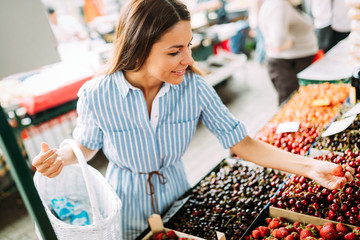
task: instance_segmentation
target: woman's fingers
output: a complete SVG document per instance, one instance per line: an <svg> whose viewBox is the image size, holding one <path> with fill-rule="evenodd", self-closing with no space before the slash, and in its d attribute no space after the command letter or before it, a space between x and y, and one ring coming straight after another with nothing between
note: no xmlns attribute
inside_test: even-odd
<svg viewBox="0 0 360 240"><path fill-rule="evenodd" d="M50 150L49 150L44 153L38 155L38 156L34 158L32 165L37 168L52 156L56 154L56 149L52 149Z"/></svg>
<svg viewBox="0 0 360 240"><path fill-rule="evenodd" d="M44 173L44 171L45 171L49 168L54 164L58 156L57 154L53 154L36 167L38 172Z"/></svg>
<svg viewBox="0 0 360 240"><path fill-rule="evenodd" d="M64 165L61 159L61 163L59 167L57 167L59 168L54 171L56 172L54 172L47 177L52 178L53 178L60 174L60 173L64 167Z"/></svg>
<svg viewBox="0 0 360 240"><path fill-rule="evenodd" d="M52 175L55 172L59 169L62 164L63 166L63 161L59 158L61 157L57 157L55 161L41 172L43 175L48 176Z"/></svg>
<svg viewBox="0 0 360 240"><path fill-rule="evenodd" d="M349 172L351 171L346 171L345 174L346 181L349 182L353 181L354 177L353 179L353 173Z"/></svg>

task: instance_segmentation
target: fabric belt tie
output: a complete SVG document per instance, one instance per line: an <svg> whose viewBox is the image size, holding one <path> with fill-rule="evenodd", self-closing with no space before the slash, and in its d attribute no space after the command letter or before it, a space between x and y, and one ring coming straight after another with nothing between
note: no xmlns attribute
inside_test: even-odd
<svg viewBox="0 0 360 240"><path fill-rule="evenodd" d="M155 190L154 186L152 182L152 177L155 173L157 175L161 184L166 184L167 182L167 180L163 174L162 174L158 171L154 171L146 173L142 172L138 172L137 174L148 174L146 185L150 187L146 187L146 193L151 196L151 201L153 213L155 213L160 214L160 210L158 204L155 192ZM131 170L124 168L116 164L115 164L117 167L123 170L133 173Z"/></svg>
<svg viewBox="0 0 360 240"><path fill-rule="evenodd" d="M160 214L160 211L156 196L154 186L152 182L152 177L155 173L157 175L161 184L166 184L167 182L167 180L164 175L157 171L151 171L153 172L145 173L141 172L138 174L148 174L148 176L146 184L148 186L146 189L146 193L151 196L151 200L153 212L154 213Z"/></svg>

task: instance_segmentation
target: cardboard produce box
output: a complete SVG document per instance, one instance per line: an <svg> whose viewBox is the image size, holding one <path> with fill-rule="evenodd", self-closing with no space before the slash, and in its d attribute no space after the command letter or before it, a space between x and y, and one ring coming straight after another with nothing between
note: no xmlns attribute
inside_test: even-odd
<svg viewBox="0 0 360 240"><path fill-rule="evenodd" d="M148 219L151 230L146 236L141 239L143 240L147 240L152 239L151 237L155 234L162 233L166 233L170 231L174 231L176 236L179 238L184 238L192 240L205 240L205 239L187 234L173 230L164 227L164 226L160 215L156 214L154 214ZM223 233L219 232L217 232L217 239L220 240L226 240L225 236Z"/></svg>
<svg viewBox="0 0 360 240"><path fill-rule="evenodd" d="M339 223L338 222L326 219L316 217L291 211L270 206L269 211L269 216L273 218L283 217L291 222L296 222L296 221L301 222L308 223L306 224L322 225L326 222L331 222L335 224ZM343 224L347 226L347 227L351 229L355 228L355 226L348 224Z"/></svg>
<svg viewBox="0 0 360 240"><path fill-rule="evenodd" d="M245 236L249 236L256 227L263 226L267 226L266 219L266 218L270 217L271 218L279 218L281 217L292 223L297 222L299 222L305 224L322 225L327 222L331 222L335 224L335 226L338 222L326 219L316 217L287 210L278 208L276 207L268 206L270 207L265 208L258 217L252 224L248 229L244 235L245 238ZM351 229L355 228L356 226L344 223L344 225Z"/></svg>

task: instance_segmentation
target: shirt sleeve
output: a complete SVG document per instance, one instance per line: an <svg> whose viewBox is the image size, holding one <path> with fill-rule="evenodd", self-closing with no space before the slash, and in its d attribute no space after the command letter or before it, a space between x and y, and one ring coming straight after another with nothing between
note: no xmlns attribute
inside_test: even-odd
<svg viewBox="0 0 360 240"><path fill-rule="evenodd" d="M73 132L73 138L82 145L90 149L98 149L102 148L103 144L103 133L99 127L98 123L93 110L90 106L89 102L89 98L87 94L86 87L88 86L88 82L79 90L78 95L79 99L77 103L77 110L78 116L76 121L77 125Z"/></svg>
<svg viewBox="0 0 360 240"><path fill-rule="evenodd" d="M288 41L289 41L290 37L289 31L290 23L290 19L289 14L292 10L291 4L285 1L283 2L276 2L276 5L269 2L264 2L264 10L260 12L262 13L260 19L262 25L261 30L266 33L266 41L268 46L272 48L278 48Z"/></svg>
<svg viewBox="0 0 360 240"><path fill-rule="evenodd" d="M199 93L198 95L202 110L200 115L200 119L205 126L217 137L220 143L225 149L229 148L233 146L247 136L247 132L244 124L233 116L228 109L223 103L218 95L212 86L207 83L204 79L199 76L196 79L199 84Z"/></svg>

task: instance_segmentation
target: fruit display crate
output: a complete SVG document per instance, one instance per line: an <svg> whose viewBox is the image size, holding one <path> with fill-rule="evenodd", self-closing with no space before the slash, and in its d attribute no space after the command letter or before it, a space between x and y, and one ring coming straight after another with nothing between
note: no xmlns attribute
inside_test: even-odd
<svg viewBox="0 0 360 240"><path fill-rule="evenodd" d="M324 84L301 86L298 92L291 95L288 101L283 104L281 108L259 132L254 137L262 141L282 149L296 154L305 155L309 155L309 151L314 145L318 138L320 133L339 115L339 112L348 101L349 89L347 85L341 84L336 85L334 84L324 83ZM299 128L290 127L297 123Z"/></svg>
<svg viewBox="0 0 360 240"><path fill-rule="evenodd" d="M259 166L249 162L234 158L225 158L197 184L187 192L177 201L172 206L163 217L165 227L181 232L206 239L217 239L216 231L224 233L227 239L240 239L252 222L266 205L269 204L269 200L281 187L288 175L287 173ZM142 239L143 234L137 239Z"/></svg>
<svg viewBox="0 0 360 240"><path fill-rule="evenodd" d="M313 237L308 239L326 239L332 240L339 239L343 239L346 234L352 232L356 233L357 237L351 234L353 238L346 238L350 236L348 235L345 239L359 239L359 230L360 228L349 224L345 224L304 214L299 213L277 208L268 205L259 215L245 233L243 239L247 240L252 239L265 239L277 237L276 239L304 239L307 237ZM333 229L324 229L331 225ZM329 234L332 236L324 236ZM324 227L323 231L320 230Z"/></svg>
<svg viewBox="0 0 360 240"><path fill-rule="evenodd" d="M161 215L154 214L148 219L151 231L147 231L149 232L141 239L144 240L176 240L205 240L205 239L194 236L177 231L167 228L164 227L162 220L160 216ZM226 240L226 239L224 234L220 232L216 232L216 239L219 240Z"/></svg>
<svg viewBox="0 0 360 240"><path fill-rule="evenodd" d="M359 151L360 147L360 116L358 113L360 105L359 104L355 105L345 104L337 116L332 123L340 125L339 124L343 125L339 132L335 133L336 134L322 136L322 135L326 129L320 133L317 141L312 148L320 151L325 150L324 152L339 152L344 153L347 149ZM348 121L351 117L353 117L353 122ZM331 125L327 126L330 127Z"/></svg>
<svg viewBox="0 0 360 240"><path fill-rule="evenodd" d="M360 159L358 155L354 155L350 150L346 155L342 154L336 154L331 152L327 154L320 155L312 158L324 161L334 162L332 163L340 164L333 173L334 175L339 176L344 174L342 165L349 165L354 168L355 172L353 180L340 189L330 190L321 186L310 179L300 176L293 175L285 181L286 182L275 196L270 199L271 205L282 209L305 214L349 224L357 226L360 226L359 216L360 208Z"/></svg>

